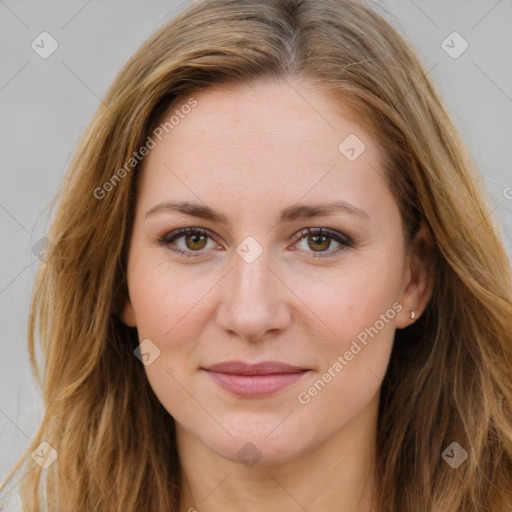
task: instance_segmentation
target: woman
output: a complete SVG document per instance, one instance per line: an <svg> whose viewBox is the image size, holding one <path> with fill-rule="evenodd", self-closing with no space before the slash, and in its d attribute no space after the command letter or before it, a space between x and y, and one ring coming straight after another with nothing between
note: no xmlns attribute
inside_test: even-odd
<svg viewBox="0 0 512 512"><path fill-rule="evenodd" d="M510 265L481 191L483 186L461 141L412 50L387 23L358 1L214 0L193 5L150 37L120 72L83 137L63 185L49 237L52 243L36 282L30 320L29 346L34 368L36 331L45 357L43 385L46 413L28 453L22 496L26 510L115 511L319 510L372 512L411 511L509 511L512 506L512 348L510 329L512 307Z"/></svg>

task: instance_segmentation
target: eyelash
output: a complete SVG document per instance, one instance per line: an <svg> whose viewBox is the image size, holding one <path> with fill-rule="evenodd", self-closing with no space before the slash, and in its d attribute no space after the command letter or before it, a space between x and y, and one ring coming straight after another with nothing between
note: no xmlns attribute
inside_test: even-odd
<svg viewBox="0 0 512 512"><path fill-rule="evenodd" d="M346 249L355 246L351 238L336 231L326 228L310 228L309 226L294 236L298 239L297 243L308 235L322 235L341 244L342 247L323 253L317 253L313 252L313 258L325 258L332 257L333 253L337 253ZM172 251L182 256L193 257L201 257L202 250L194 251L188 251L181 249L171 247L171 243L182 236L188 234L195 234L207 236L211 239L213 238L208 231L198 228L181 228L167 234L158 240L160 244L165 246Z"/></svg>

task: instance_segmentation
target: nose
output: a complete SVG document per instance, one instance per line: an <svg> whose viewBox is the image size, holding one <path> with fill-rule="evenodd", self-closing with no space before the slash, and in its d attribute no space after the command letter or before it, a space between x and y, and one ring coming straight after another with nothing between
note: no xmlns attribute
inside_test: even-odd
<svg viewBox="0 0 512 512"><path fill-rule="evenodd" d="M292 316L289 299L292 293L287 287L276 271L271 269L265 252L255 261L249 263L237 255L235 257L234 266L224 279L222 285L222 298L217 310L217 324L226 332L237 335L241 338L252 341L267 339L269 335L277 335L287 329L290 324Z"/></svg>

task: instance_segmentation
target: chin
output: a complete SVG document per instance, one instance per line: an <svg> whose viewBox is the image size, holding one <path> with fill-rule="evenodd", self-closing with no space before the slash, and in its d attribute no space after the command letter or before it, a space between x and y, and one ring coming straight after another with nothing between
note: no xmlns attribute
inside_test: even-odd
<svg viewBox="0 0 512 512"><path fill-rule="evenodd" d="M233 438L228 445L222 444L208 447L219 456L248 468L279 465L299 457L298 446L292 444L283 446L283 445L276 446L276 444L263 439L252 439L247 437L245 438Z"/></svg>
<svg viewBox="0 0 512 512"><path fill-rule="evenodd" d="M284 429L284 424L287 420L280 425L282 418L276 422L274 417L272 422L255 424L255 422L248 422L246 417L243 422L233 424L227 429L231 435L223 431L223 435L211 435L205 436L200 433L195 434L215 453L226 459L249 467L267 465L278 465L294 459L298 457L307 450L305 433L303 428L295 432L291 425Z"/></svg>

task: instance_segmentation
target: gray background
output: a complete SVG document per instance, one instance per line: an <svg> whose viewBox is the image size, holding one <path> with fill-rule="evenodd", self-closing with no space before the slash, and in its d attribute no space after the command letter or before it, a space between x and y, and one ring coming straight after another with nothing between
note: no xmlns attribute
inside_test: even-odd
<svg viewBox="0 0 512 512"><path fill-rule="evenodd" d="M30 249L45 235L49 219L45 210L68 166L78 138L119 69L146 38L189 2L163 1L38 1L0 0L0 45L2 58L0 70L0 233L2 250L0 256L0 305L1 339L0 380L0 481L4 477L33 434L42 414L41 404L28 362L26 343L26 324L31 286L38 260ZM512 157L512 0L391 0L382 2L390 12L385 16L415 47L478 165L490 192L493 214L498 217L508 252L512 255L512 177L510 165ZM49 58L43 59L31 48L31 44L42 31L48 31L60 46ZM455 30L469 43L468 49L454 60L440 45ZM455 40L455 51L460 42Z"/></svg>

